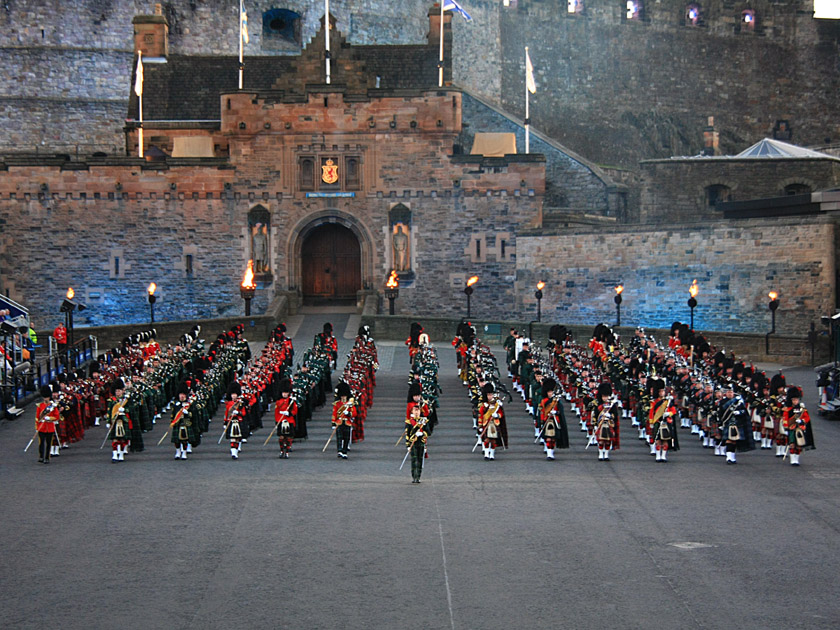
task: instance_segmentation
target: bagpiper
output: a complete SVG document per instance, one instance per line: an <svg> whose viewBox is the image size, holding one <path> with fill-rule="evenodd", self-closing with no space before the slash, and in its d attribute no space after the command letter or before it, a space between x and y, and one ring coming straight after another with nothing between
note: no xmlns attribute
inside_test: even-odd
<svg viewBox="0 0 840 630"><path fill-rule="evenodd" d="M172 419L170 423L171 435L170 441L176 448L175 459L186 460L188 452L192 452L190 446L197 446L200 441L200 435L196 424L193 420L190 408L191 403L188 399L189 391L185 381L179 388L178 399L174 404L172 410Z"/></svg>
<svg viewBox="0 0 840 630"><path fill-rule="evenodd" d="M802 450L815 448L809 413L801 402L802 392L800 388L791 386L787 392L787 403L784 410L783 426L788 436L788 449L791 465L800 466L800 455Z"/></svg>
<svg viewBox="0 0 840 630"><path fill-rule="evenodd" d="M539 419L540 425L537 429L537 438L543 441L547 460L551 461L555 460L555 448L569 449L569 436L561 400L559 396L555 395L557 390L557 382L552 378L545 378L542 384L543 396L539 406Z"/></svg>
<svg viewBox="0 0 840 630"><path fill-rule="evenodd" d="M500 445L507 449L507 431L504 410L502 404L501 397L497 394L495 386L491 383L487 383L482 387L483 401L478 407L478 421L479 439L483 446L484 460L489 461L495 460L495 451Z"/></svg>
<svg viewBox="0 0 840 630"><path fill-rule="evenodd" d="M678 449L677 434L674 418L678 415L671 397L665 397L666 384L660 379L652 379L650 387L654 399L651 405L650 410L651 442L654 446L657 462L667 462L667 453L669 449Z"/></svg>
<svg viewBox="0 0 840 630"><path fill-rule="evenodd" d="M112 443L112 463L124 461L124 456L127 451L130 442L131 420L127 412L126 407L128 400L125 396L125 385L123 379L115 379L111 386L113 396L108 400L107 423L109 429L108 438Z"/></svg>
<svg viewBox="0 0 840 630"><path fill-rule="evenodd" d="M298 405L292 397L292 384L289 379L285 379L279 384L280 396L275 402L275 423L280 451L279 458L288 458L295 434L296 423L298 412Z"/></svg>
<svg viewBox="0 0 840 630"><path fill-rule="evenodd" d="M597 390L598 403L595 415L595 436L598 444L600 461L610 461L610 451L620 449L620 441L619 437L620 421L619 400L613 396L611 383L600 383Z"/></svg>

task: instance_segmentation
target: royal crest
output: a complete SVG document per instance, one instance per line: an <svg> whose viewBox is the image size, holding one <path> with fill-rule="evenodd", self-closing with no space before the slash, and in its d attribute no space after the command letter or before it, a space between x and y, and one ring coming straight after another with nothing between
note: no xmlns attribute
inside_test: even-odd
<svg viewBox="0 0 840 630"><path fill-rule="evenodd" d="M322 167L322 181L327 184L335 184L338 180L338 166L334 163L332 159L327 159L326 163Z"/></svg>

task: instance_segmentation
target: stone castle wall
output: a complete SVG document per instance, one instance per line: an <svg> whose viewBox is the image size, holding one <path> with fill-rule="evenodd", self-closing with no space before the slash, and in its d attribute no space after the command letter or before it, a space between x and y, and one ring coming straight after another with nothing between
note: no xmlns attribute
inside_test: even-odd
<svg viewBox="0 0 840 630"><path fill-rule="evenodd" d="M818 144L840 137L840 106L835 96L840 86L840 70L836 62L840 48L840 20L813 20L811 2L737 2L722 0L702 1L704 22L699 28L684 25L685 0L645 1L646 21L638 22L623 20L624 1L586 0L584 15L568 15L560 2L521 0L501 12L502 82L499 99L506 110L524 115L524 47L529 45L538 89L530 100L533 125L598 164L635 167L639 159L697 154L702 150L703 130L708 116L714 116L722 153L733 155L763 137L770 136L776 120L789 119L796 144ZM758 32L737 32L741 10L750 7L756 11Z"/></svg>
<svg viewBox="0 0 840 630"><path fill-rule="evenodd" d="M494 0L463 0L474 21L453 18L453 81L523 117L524 46L530 46L539 90L532 98L532 123L573 150L599 164L635 167L639 159L698 154L707 116L715 116L723 151L731 154L770 133L777 118L790 120L796 144L825 144L840 137L836 95L840 82L837 63L840 22L811 18L811 0L756 0L750 3L716 0L703 1L703 25L697 29L684 26L684 0L647 1L644 22L624 21L624 0L586 0L583 15L569 15L560 0L518 0L506 8ZM0 54L8 59L0 68L0 96L4 110L18 122L14 134L7 124L0 129L0 147L18 147L21 137L46 149L79 145L83 151L98 144L107 151L124 143L119 129L127 105L133 38L132 17L154 12L152 0L91 0L82 4L50 0L14 0L0 9ZM330 5L339 29L351 44L424 44L429 28L429 0L333 0ZM226 0L174 0L160 3L170 25L171 54L237 54L237 4ZM282 5L264 0L248 1L250 43L245 46L245 55L290 54L263 44L262 12ZM290 0L281 6L301 14L301 38L305 45L317 31L323 13L322 3ZM757 12L757 32L739 31L740 12L747 4Z"/></svg>
<svg viewBox="0 0 840 630"><path fill-rule="evenodd" d="M834 311L836 227L831 220L786 219L738 221L727 225L697 224L679 228L636 230L618 228L605 232L518 237L518 299L530 312L537 312L532 288L540 278L547 283L542 308L543 320L579 324L615 321L614 286L624 284L621 324L668 328L673 321L689 322L688 289L695 278L699 287L694 321L696 329L738 332L770 331L769 291L778 291L781 303L777 313L777 332L804 334L812 322L819 324L821 316Z"/></svg>

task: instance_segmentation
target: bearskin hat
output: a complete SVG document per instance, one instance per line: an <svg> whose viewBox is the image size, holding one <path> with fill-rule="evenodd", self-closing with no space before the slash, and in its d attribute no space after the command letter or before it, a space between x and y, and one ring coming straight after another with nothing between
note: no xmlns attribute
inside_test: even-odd
<svg viewBox="0 0 840 630"><path fill-rule="evenodd" d="M290 379L286 378L281 381L279 385L279 389L280 393L291 393L293 389Z"/></svg>
<svg viewBox="0 0 840 630"><path fill-rule="evenodd" d="M598 385L598 395L599 399L606 396L611 396L613 392L612 385L606 382L603 382Z"/></svg>
<svg viewBox="0 0 840 630"><path fill-rule="evenodd" d="M485 383L483 387L482 388L482 393L486 396L490 394L495 394L496 390L495 386L491 383Z"/></svg>
<svg viewBox="0 0 840 630"><path fill-rule="evenodd" d="M655 396L659 391L664 390L666 386L665 381L659 378L653 378L648 380L648 388L651 393Z"/></svg>
<svg viewBox="0 0 840 630"><path fill-rule="evenodd" d="M182 394L189 395L190 389L188 380L184 380L179 383L177 390L178 395Z"/></svg>
<svg viewBox="0 0 840 630"><path fill-rule="evenodd" d="M413 397L418 395L422 395L422 386L417 382L412 382L409 386L407 398L407 402L413 402Z"/></svg>
<svg viewBox="0 0 840 630"><path fill-rule="evenodd" d="M542 381L542 390L545 397L551 392L555 390L557 386L555 379L551 378L547 378Z"/></svg>
<svg viewBox="0 0 840 630"><path fill-rule="evenodd" d="M44 398L50 398L53 392L52 393L52 389L49 385L45 385L40 387L40 395Z"/></svg>
<svg viewBox="0 0 840 630"><path fill-rule="evenodd" d="M327 322L323 324L323 332L326 333L332 333L333 329L333 327L331 323Z"/></svg>
<svg viewBox="0 0 840 630"><path fill-rule="evenodd" d="M99 360L94 360L89 364L88 369L89 376L92 377L96 373L101 372L101 365Z"/></svg>
<svg viewBox="0 0 840 630"><path fill-rule="evenodd" d="M232 395L236 394L238 396L242 394L242 388L240 382L235 381L230 384L227 390L227 399L230 400L232 399Z"/></svg>
<svg viewBox="0 0 840 630"><path fill-rule="evenodd" d="M350 387L347 383L343 381L339 381L336 387L336 397L338 398L345 397L349 398L352 394Z"/></svg>
<svg viewBox="0 0 840 630"><path fill-rule="evenodd" d="M787 390L787 404L792 406L792 399L797 398L801 400L802 396L802 391L800 387L794 386L790 386Z"/></svg>
<svg viewBox="0 0 840 630"><path fill-rule="evenodd" d="M117 390L125 390L125 383L120 377L111 382L111 391L115 395Z"/></svg>
<svg viewBox="0 0 840 630"><path fill-rule="evenodd" d="M777 374L772 377L770 381L770 385L771 393L776 394L780 388L786 387L786 380L784 374Z"/></svg>

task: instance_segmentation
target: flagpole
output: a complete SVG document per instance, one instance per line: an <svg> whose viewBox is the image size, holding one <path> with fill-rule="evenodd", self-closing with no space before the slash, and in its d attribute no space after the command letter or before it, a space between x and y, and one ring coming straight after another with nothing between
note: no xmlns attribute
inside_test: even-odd
<svg viewBox="0 0 840 630"><path fill-rule="evenodd" d="M239 15L239 60L238 83L239 90L243 89L244 60L242 22L243 12L243 0L240 0Z"/></svg>
<svg viewBox="0 0 840 630"><path fill-rule="evenodd" d="M440 33L439 56L439 87L443 87L443 82L444 72L443 68L444 60L444 8L445 0L440 0L441 11L440 22Z"/></svg>
<svg viewBox="0 0 840 630"><path fill-rule="evenodd" d="M329 4L329 0L325 0L325 32L326 36L325 41L325 52L326 74L326 84L331 84L331 71L330 48L330 29Z"/></svg>
<svg viewBox="0 0 840 630"><path fill-rule="evenodd" d="M138 149L139 157L143 158L144 133L143 124L143 96L142 83L140 93L138 96L139 102L139 142ZM142 67L142 51L138 50L138 65Z"/></svg>
<svg viewBox="0 0 840 630"><path fill-rule="evenodd" d="M526 45L525 50L526 76L525 87L526 104L525 102L525 153L529 154L529 122L530 124L529 115L529 93L527 77L528 67L528 48Z"/></svg>

